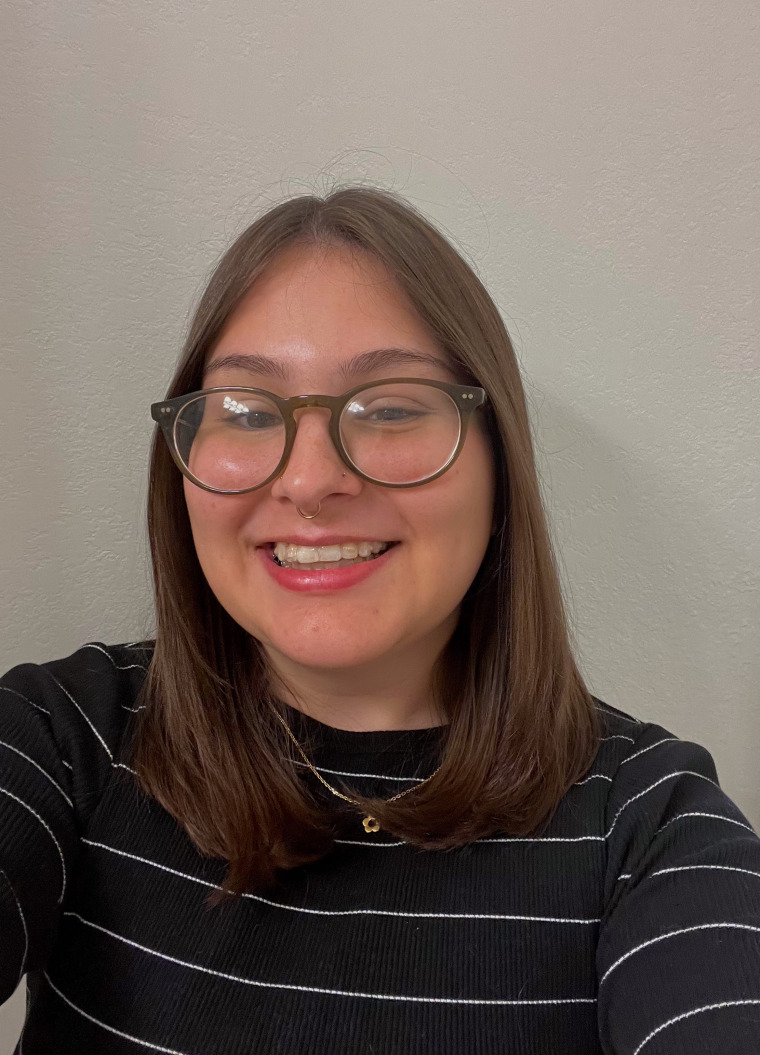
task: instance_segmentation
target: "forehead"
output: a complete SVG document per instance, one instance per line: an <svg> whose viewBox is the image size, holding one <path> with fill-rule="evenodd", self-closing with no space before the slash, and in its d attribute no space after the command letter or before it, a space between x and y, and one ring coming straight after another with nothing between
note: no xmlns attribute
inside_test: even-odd
<svg viewBox="0 0 760 1055"><path fill-rule="evenodd" d="M206 375L213 374L213 384L225 383L218 375L235 370L264 373L283 381L331 376L340 377L383 369L386 376L398 366L419 376L453 377L452 364L402 290L381 262L368 255L343 247L292 247L280 254L245 296L227 322L207 361Z"/></svg>

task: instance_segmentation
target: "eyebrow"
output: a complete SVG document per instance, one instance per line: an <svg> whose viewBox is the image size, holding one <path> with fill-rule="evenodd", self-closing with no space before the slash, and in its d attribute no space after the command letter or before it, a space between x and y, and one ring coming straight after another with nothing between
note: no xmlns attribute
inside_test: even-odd
<svg viewBox="0 0 760 1055"><path fill-rule="evenodd" d="M397 366L410 365L423 365L441 369L451 374L452 368L450 364L430 353L399 347L375 349L361 353L338 367L337 374L342 380L349 382L370 373ZM278 360L259 354L232 353L222 358L214 360L206 367L205 375L207 376L219 370L236 368L259 374L275 377L284 382L291 381L291 375L287 367Z"/></svg>

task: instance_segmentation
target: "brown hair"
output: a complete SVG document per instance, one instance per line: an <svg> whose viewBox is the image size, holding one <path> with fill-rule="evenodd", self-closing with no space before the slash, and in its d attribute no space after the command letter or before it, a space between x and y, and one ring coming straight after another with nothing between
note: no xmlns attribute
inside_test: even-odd
<svg viewBox="0 0 760 1055"><path fill-rule="evenodd" d="M350 246L379 260L395 278L440 345L470 383L484 386L490 402L484 407L496 465L495 532L462 606L458 626L434 673L435 699L447 721L438 776L395 803L361 799L386 832L429 850L459 846L499 831L519 837L543 832L567 790L587 772L597 752L601 720L575 663L552 546L541 500L523 386L511 342L496 307L476 275L444 237L406 202L386 191L348 186L321 198L306 195L280 203L252 224L223 255L202 296L167 398L200 389L206 360L231 312L280 251L297 243ZM317 860L328 852L335 837L334 816L308 792L277 714L279 705L263 648L219 604L204 577L195 552L180 476L157 429L151 454L148 517L156 603L156 643L134 729L133 760L139 784L183 826L200 852L229 862L223 886L210 900L272 886L279 871Z"/></svg>

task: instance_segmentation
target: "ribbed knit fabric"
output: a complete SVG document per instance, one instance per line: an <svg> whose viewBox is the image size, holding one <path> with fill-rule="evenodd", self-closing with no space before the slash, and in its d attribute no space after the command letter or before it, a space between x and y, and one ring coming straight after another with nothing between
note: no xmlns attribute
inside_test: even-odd
<svg viewBox="0 0 760 1055"><path fill-rule="evenodd" d="M225 862L202 857L170 815L139 792L120 751L151 652L138 647L89 644L64 661L16 667L0 681L0 1001L28 974L30 1008L18 1055L132 1055L159 1052L193 1055L429 1055L676 1055L757 1055L760 1050L760 841L741 812L720 788L712 758L705 749L596 700L606 726L591 774L571 789L540 838L491 837L454 851L424 851L356 824L321 862L291 872L275 894L247 895L211 910L204 901L224 876ZM302 719L314 748L314 760L329 781L389 795L421 776L437 731L351 733Z"/></svg>

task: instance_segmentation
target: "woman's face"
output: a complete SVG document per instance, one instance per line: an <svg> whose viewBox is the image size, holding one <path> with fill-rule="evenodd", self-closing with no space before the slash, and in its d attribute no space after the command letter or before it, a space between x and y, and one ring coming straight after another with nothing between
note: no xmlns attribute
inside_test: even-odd
<svg viewBox="0 0 760 1055"><path fill-rule="evenodd" d="M396 490L362 480L343 465L328 434L328 410L310 407L296 412L298 428L292 454L281 476L261 489L242 495L213 494L184 479L185 496L198 558L211 589L228 614L263 645L277 670L369 668L375 662L439 654L456 627L460 603L481 564L491 532L494 492L491 446L479 410L474 413L464 447L452 468L431 483ZM441 350L394 281L378 262L345 249L292 247L281 254L233 313L207 361L203 387L238 386L262 388L282 396L312 393L337 395L363 382L402 376L458 381ZM361 541L396 542L380 559L360 565L365 576L349 585L321 584L294 590L274 563L271 543L320 544ZM347 380L346 366L358 355L379 349L402 349L430 357L430 362L386 356L384 364ZM312 512L321 504L319 515L308 521L296 511ZM266 357L272 363L247 362L246 356Z"/></svg>

